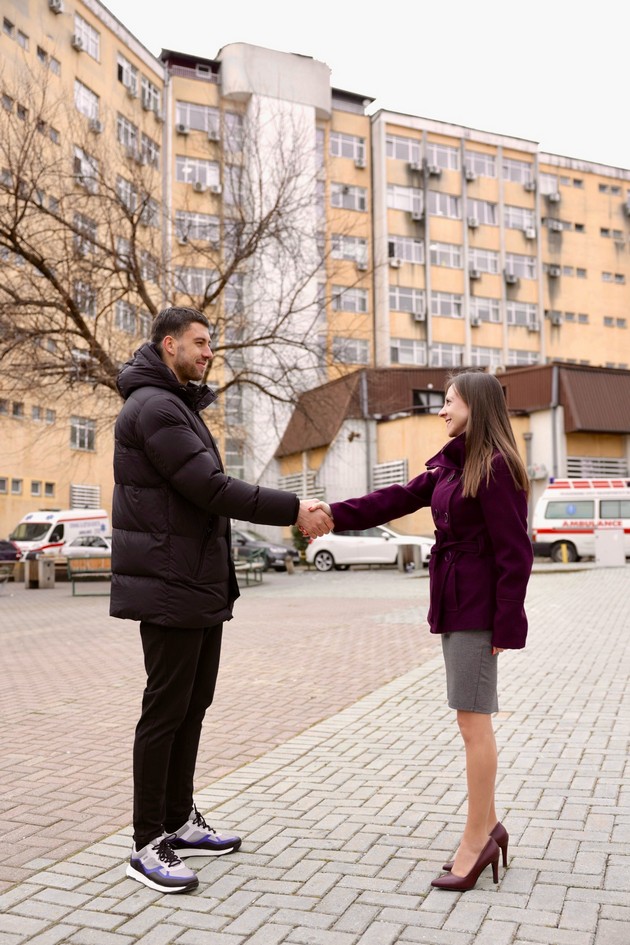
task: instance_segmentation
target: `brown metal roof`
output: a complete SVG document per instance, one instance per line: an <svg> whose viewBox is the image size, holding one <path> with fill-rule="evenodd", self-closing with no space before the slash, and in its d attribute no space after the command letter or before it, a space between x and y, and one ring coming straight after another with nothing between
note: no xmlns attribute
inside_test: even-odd
<svg viewBox="0 0 630 945"><path fill-rule="evenodd" d="M565 432L581 432L630 433L630 371L576 367L563 365L559 368L560 378L560 400L564 408L564 420Z"/></svg>

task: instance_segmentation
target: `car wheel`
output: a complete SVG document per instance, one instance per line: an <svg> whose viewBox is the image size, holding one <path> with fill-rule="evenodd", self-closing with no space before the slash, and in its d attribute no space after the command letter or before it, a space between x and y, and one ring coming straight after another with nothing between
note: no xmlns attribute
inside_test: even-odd
<svg viewBox="0 0 630 945"><path fill-rule="evenodd" d="M349 565L345 564L346 565L335 565L335 570L338 571L346 571L349 569Z"/></svg>
<svg viewBox="0 0 630 945"><path fill-rule="evenodd" d="M335 563L333 555L329 551L321 550L314 557L314 562L316 569L322 572L329 572L335 567Z"/></svg>
<svg viewBox="0 0 630 945"><path fill-rule="evenodd" d="M551 560L555 562L563 562L563 545L566 546L566 554L567 562L574 562L578 560L578 555L575 546L570 542L557 542L552 547L550 553Z"/></svg>

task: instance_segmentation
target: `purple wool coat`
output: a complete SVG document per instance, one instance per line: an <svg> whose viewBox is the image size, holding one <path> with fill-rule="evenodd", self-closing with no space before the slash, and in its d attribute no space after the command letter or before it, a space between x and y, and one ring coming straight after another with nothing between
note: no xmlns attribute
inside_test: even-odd
<svg viewBox="0 0 630 945"><path fill-rule="evenodd" d="M493 458L492 475L488 484L483 479L475 498L462 496L461 478L465 457L465 433L448 441L439 453L426 462L427 471L403 486L395 484L361 497L331 504L336 531L364 529L388 522L430 505L435 526L435 541L430 562L430 607L427 619L432 633L492 629L492 645L507 649L518 649L525 646L527 630L524 602L533 560L533 549L527 530L527 498L524 491L516 488L507 464L498 451Z"/></svg>

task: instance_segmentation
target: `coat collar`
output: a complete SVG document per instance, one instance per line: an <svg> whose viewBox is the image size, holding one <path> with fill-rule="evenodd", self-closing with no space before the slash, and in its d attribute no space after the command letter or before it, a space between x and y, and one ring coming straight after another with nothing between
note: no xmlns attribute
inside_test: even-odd
<svg viewBox="0 0 630 945"><path fill-rule="evenodd" d="M427 468L443 467L449 469L462 470L465 462L466 454L465 432L448 441L442 448L439 453L428 460L426 464Z"/></svg>
<svg viewBox="0 0 630 945"><path fill-rule="evenodd" d="M206 385L197 385L190 382L186 385L181 384L173 372L162 360L155 345L150 342L141 346L123 367L118 377L117 384L119 391L125 399L136 389L147 386L158 387L170 391L183 400L195 412L202 410L216 399L216 394Z"/></svg>

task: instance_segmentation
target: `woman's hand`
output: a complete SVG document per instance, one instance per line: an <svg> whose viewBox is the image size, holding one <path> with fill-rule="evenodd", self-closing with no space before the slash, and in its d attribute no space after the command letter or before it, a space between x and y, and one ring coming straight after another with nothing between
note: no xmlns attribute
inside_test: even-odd
<svg viewBox="0 0 630 945"><path fill-rule="evenodd" d="M493 645L492 650L492 655L495 656L503 652L504 652L504 648L494 647Z"/></svg>

